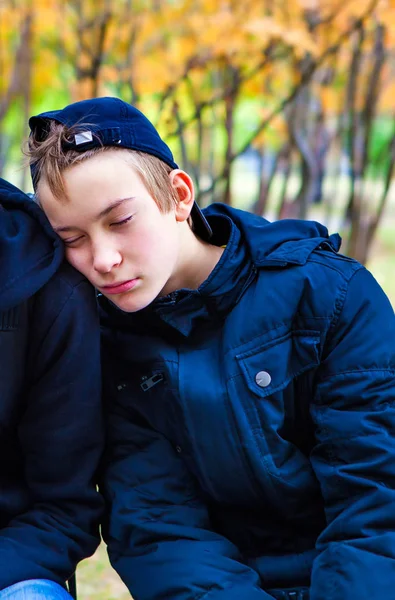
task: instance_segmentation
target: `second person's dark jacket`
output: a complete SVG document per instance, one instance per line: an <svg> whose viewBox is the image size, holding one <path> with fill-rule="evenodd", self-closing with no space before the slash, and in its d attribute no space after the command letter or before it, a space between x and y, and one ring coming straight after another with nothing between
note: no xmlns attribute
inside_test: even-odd
<svg viewBox="0 0 395 600"><path fill-rule="evenodd" d="M10 183L0 180L0 590L22 580L35 579L50 579L63 585L73 572L78 562L93 553L99 542L98 524L102 511L102 501L95 487L96 470L103 444L101 405L99 330L94 290L82 276L61 260L63 256L59 238L54 233L40 208Z"/></svg>

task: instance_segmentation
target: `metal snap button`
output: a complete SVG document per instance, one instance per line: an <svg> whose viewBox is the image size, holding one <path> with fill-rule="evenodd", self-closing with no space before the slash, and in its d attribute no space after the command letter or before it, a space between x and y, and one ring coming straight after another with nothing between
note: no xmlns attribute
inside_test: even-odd
<svg viewBox="0 0 395 600"><path fill-rule="evenodd" d="M269 373L265 371L261 371L256 374L255 380L258 386L264 388L270 385L271 381L271 377Z"/></svg>

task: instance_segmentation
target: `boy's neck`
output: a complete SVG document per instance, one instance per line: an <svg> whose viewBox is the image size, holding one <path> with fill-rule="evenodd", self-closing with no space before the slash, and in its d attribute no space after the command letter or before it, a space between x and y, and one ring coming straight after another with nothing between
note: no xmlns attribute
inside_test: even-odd
<svg viewBox="0 0 395 600"><path fill-rule="evenodd" d="M190 230L188 225L188 230L185 234L182 246L183 250L175 276L170 280L161 293L163 296L179 289L197 289L209 276L221 258L224 248L216 246L200 239Z"/></svg>

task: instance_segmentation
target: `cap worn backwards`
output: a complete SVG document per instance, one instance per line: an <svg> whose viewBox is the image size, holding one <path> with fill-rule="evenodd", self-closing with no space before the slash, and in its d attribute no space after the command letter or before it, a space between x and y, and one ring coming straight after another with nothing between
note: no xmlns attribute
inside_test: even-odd
<svg viewBox="0 0 395 600"><path fill-rule="evenodd" d="M145 115L136 108L118 98L103 97L80 101L69 105L60 110L44 112L30 118L29 123L30 128L38 140L44 140L48 132L48 120L54 120L68 127L74 127L80 125L71 139L63 142L63 148L82 152L96 147L109 146L119 147L147 153L156 157L175 169L179 167L174 160L171 150L161 138L155 128ZM201 237L206 238L212 236L211 228L195 201L192 211L192 215L195 232ZM31 168L33 181L36 181L36 171L34 163Z"/></svg>

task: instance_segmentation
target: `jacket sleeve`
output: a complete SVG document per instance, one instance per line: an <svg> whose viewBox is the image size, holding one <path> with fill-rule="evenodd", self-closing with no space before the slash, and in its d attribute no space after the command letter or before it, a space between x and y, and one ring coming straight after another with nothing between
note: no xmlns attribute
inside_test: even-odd
<svg viewBox="0 0 395 600"><path fill-rule="evenodd" d="M269 600L270 596L260 589L258 574L243 564L237 549L231 542L212 531L207 508L199 497L193 480L181 459L167 440L156 432L139 423L139 418L119 405L112 414L110 437L111 450L104 485L109 507L109 521L102 533L108 544L110 561L136 600L156 600L160 598L178 600Z"/></svg>
<svg viewBox="0 0 395 600"><path fill-rule="evenodd" d="M19 424L18 436L23 456L28 510L16 516L0 532L0 590L23 579L45 578L64 584L74 571L77 563L94 552L99 542L98 522L101 515L103 502L96 489L95 481L97 464L101 456L103 439L102 432L99 337L99 329L96 302L93 289L86 281L73 285L56 275L34 298L34 313L29 334L30 342L29 371L26 375L27 383L23 416Z"/></svg>
<svg viewBox="0 0 395 600"><path fill-rule="evenodd" d="M310 600L383 600L394 596L395 572L395 317L389 301L369 272L362 267L354 275L346 289L319 374L315 399L311 409L316 428L317 442L312 454L312 464L321 487L326 509L327 525L319 537L317 545L319 552L313 566Z"/></svg>

